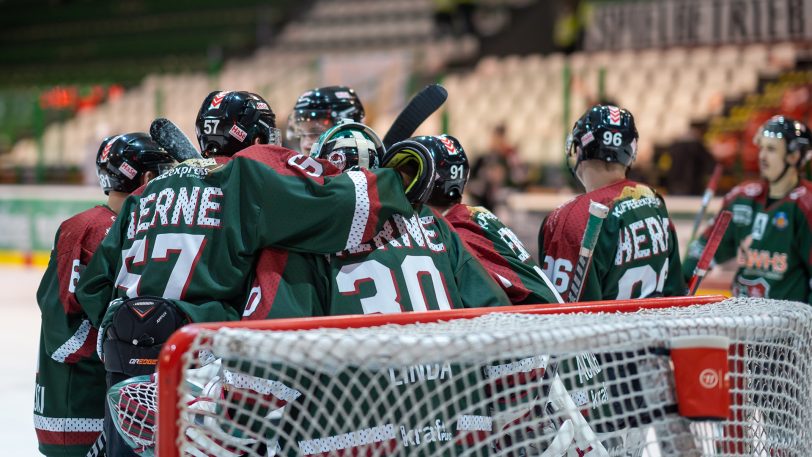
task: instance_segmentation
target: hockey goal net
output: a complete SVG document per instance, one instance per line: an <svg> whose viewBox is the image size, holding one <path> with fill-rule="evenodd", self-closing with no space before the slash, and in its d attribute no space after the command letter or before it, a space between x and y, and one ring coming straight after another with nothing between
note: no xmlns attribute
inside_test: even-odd
<svg viewBox="0 0 812 457"><path fill-rule="evenodd" d="M423 313L210 324L185 327L166 344L159 363L158 456L251 455L443 455L650 456L730 455L805 456L812 450L812 401L810 397L812 312L808 305L763 299L724 299L720 297L686 297L678 298L449 311ZM702 379L713 396L724 386L725 418L684 418L676 392L673 354L678 339L693 336L724 339L723 360L728 372ZM135 400L138 405L126 405L132 430L145 435L146 448L154 437L154 403ZM688 396L702 408L706 399Z"/></svg>

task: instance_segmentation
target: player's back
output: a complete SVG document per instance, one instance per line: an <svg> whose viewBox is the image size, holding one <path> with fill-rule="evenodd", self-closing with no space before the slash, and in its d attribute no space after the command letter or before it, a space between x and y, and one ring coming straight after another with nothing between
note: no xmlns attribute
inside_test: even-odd
<svg viewBox="0 0 812 457"><path fill-rule="evenodd" d="M582 291L581 300L618 299L681 295L685 289L681 273L676 235L663 200L650 187L628 180L624 180L577 197L551 213L544 222L540 235L540 249L543 254L544 270L563 295L568 291L583 234L587 225L589 201L597 201L609 207L610 211L602 227L596 248L593 253L591 270Z"/></svg>
<svg viewBox="0 0 812 457"><path fill-rule="evenodd" d="M426 206L409 217L396 215L383 224L383 228L370 242L362 244L356 249L343 251L330 256L332 298L327 315L348 314L396 313L410 311L445 310L453 308L509 305L507 299L478 262L464 247L463 243L444 221Z"/></svg>

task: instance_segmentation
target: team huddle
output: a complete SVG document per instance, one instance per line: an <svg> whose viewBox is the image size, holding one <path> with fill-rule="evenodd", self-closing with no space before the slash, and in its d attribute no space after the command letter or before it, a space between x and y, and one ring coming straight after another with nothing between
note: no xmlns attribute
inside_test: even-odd
<svg viewBox="0 0 812 457"><path fill-rule="evenodd" d="M609 207L577 300L586 301L683 295L710 232L689 246L689 256L681 262L675 229L662 197L651 187L625 178L637 155L638 136L632 113L614 106L596 104L575 123L567 147L568 166L587 191L546 216L539 231L539 254L537 263L512 230L487 209L461 203L470 167L462 142L450 135L411 137L386 148L376 133L365 124L362 102L351 88L335 85L302 93L288 121L287 137L300 151L284 148L271 105L259 95L242 91L215 91L202 102L195 124L202 157L178 162L178 155L158 145L149 134L136 132L106 138L99 147L95 165L108 202L67 219L58 229L50 261L37 294L42 317L34 415L40 452L53 456L138 455L116 430L106 399L109 388L125 379L153 373L159 349L174 331L187 323L419 311L574 301L570 292L591 200ZM799 177L812 137L804 124L778 115L763 125L754 141L760 146L762 180L737 186L724 200L734 216L715 257L719 262L736 257L739 266L732 289L735 294L812 302L812 184Z"/></svg>

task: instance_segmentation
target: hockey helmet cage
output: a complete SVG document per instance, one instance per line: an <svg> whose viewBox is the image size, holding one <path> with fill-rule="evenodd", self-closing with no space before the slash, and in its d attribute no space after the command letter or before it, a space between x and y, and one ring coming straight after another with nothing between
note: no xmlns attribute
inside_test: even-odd
<svg viewBox="0 0 812 457"><path fill-rule="evenodd" d="M580 163L585 160L599 160L610 163L619 163L629 168L636 158L638 134L632 114L627 110L610 105L595 105L577 120L567 141L566 150L567 160L570 170L574 173Z"/></svg>
<svg viewBox="0 0 812 457"><path fill-rule="evenodd" d="M231 156L243 149L253 144L257 138L261 144L281 144L280 132L276 127L276 117L269 104L259 95L244 91L214 91L207 96L200 107L195 124L197 138L204 156Z"/></svg>
<svg viewBox="0 0 812 457"><path fill-rule="evenodd" d="M328 86L309 90L300 95L288 120L287 137L290 142L302 135L302 124L307 121L324 121L327 128L334 126L340 119L350 119L356 122L362 122L365 115L363 106L358 96L354 90L346 86Z"/></svg>
<svg viewBox="0 0 812 457"><path fill-rule="evenodd" d="M150 171L158 175L175 165L176 161L146 133L140 132L134 132L105 138L100 145L96 158L97 173L100 184L106 195L113 191L129 193L140 187L142 178L145 173Z"/></svg>
<svg viewBox="0 0 812 457"><path fill-rule="evenodd" d="M314 157L328 160L341 170L344 171L357 166L365 169L375 169L380 167L385 150L381 139L374 130L363 124L345 119L322 134L310 151L310 155Z"/></svg>
<svg viewBox="0 0 812 457"><path fill-rule="evenodd" d="M802 160L798 163L804 162L806 153L812 145L812 136L807 126L802 122L780 115L776 115L771 118L760 127L753 141L756 145L760 137L766 137L780 139L784 139L786 144L786 153L789 154L800 151Z"/></svg>

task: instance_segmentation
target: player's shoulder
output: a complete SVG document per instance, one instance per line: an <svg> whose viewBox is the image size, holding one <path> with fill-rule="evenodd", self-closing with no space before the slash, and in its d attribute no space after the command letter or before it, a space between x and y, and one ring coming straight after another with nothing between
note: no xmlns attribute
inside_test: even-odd
<svg viewBox="0 0 812 457"><path fill-rule="evenodd" d="M64 236L70 234L76 235L94 230L105 231L112 225L116 218L116 215L108 206L98 205L81 212L63 221L60 227L60 232Z"/></svg>
<svg viewBox="0 0 812 457"><path fill-rule="evenodd" d="M786 197L800 207L808 214L812 214L812 182L802 179L799 183Z"/></svg>
<svg viewBox="0 0 812 457"><path fill-rule="evenodd" d="M725 200L730 201L737 199L747 199L752 200L757 198L766 193L768 189L767 181L754 180L743 182L731 189L725 197Z"/></svg>

